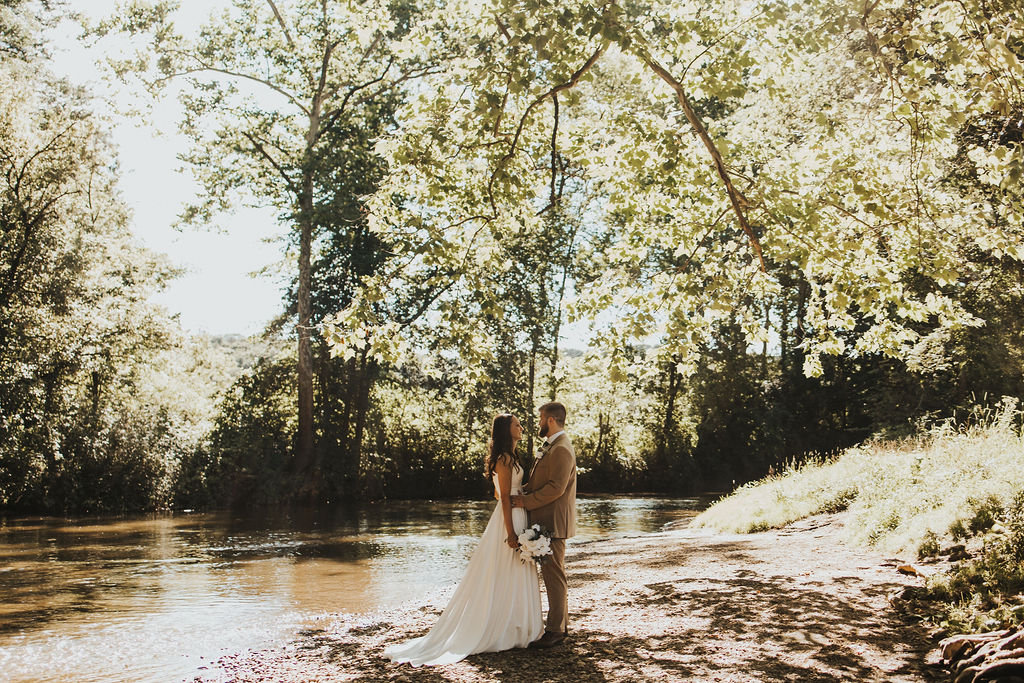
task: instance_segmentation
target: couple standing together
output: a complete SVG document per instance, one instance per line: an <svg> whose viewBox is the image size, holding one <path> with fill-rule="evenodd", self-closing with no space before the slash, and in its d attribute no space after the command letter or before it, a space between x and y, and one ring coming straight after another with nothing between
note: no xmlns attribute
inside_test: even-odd
<svg viewBox="0 0 1024 683"><path fill-rule="evenodd" d="M426 636L385 648L385 656L397 662L407 662L416 666L454 663L471 654L531 646L544 648L559 644L567 635L567 583L564 567L565 541L576 533L576 470L574 449L564 430L566 411L563 405L552 401L539 408L539 435L546 438L525 486L524 471L516 449L524 430L516 416L501 413L494 418L484 473L492 481L498 503L459 584L436 624ZM532 523L545 527L551 533L551 557L540 566L549 605L546 628L542 621L539 583L534 562L520 559L517 536Z"/></svg>

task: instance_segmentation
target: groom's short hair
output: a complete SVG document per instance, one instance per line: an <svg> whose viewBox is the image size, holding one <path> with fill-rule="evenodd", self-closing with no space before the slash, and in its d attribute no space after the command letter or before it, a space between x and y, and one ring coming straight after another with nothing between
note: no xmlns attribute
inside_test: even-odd
<svg viewBox="0 0 1024 683"><path fill-rule="evenodd" d="M567 413L565 406L558 402L550 402L543 405L539 408L539 412L543 415L553 418L560 426L564 426Z"/></svg>

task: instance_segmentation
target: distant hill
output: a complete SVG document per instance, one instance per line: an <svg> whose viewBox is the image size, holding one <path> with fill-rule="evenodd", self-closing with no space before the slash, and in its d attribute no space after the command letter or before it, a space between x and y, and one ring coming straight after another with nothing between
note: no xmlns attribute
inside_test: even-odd
<svg viewBox="0 0 1024 683"><path fill-rule="evenodd" d="M287 340L268 339L257 335L245 335L234 333L217 335L197 335L197 338L205 338L212 350L219 352L230 359L231 373L233 379L256 363L259 358L278 355L288 343Z"/></svg>

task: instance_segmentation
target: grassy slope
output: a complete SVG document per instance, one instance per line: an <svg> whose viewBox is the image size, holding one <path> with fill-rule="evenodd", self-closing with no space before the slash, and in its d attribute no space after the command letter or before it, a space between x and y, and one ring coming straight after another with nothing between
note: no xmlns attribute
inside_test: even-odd
<svg viewBox="0 0 1024 683"><path fill-rule="evenodd" d="M1012 426L1015 413L1011 408L996 415L985 425L957 431L947 427L920 438L898 442L882 442L851 448L836 459L811 462L748 485L712 506L695 520L695 525L733 532L748 532L777 527L820 512L848 510L847 529L851 542L873 546L889 553L915 553L928 538L947 536L953 523L974 517L980 501L996 497L1006 509L1024 486L1024 440L1020 431Z"/></svg>

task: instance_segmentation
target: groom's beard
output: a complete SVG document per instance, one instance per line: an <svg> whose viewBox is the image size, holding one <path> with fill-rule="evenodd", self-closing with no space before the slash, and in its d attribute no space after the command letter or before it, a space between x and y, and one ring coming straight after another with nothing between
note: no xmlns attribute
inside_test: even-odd
<svg viewBox="0 0 1024 683"><path fill-rule="evenodd" d="M543 438L544 437L546 437L549 431L547 423L540 428L539 432L539 436Z"/></svg>

